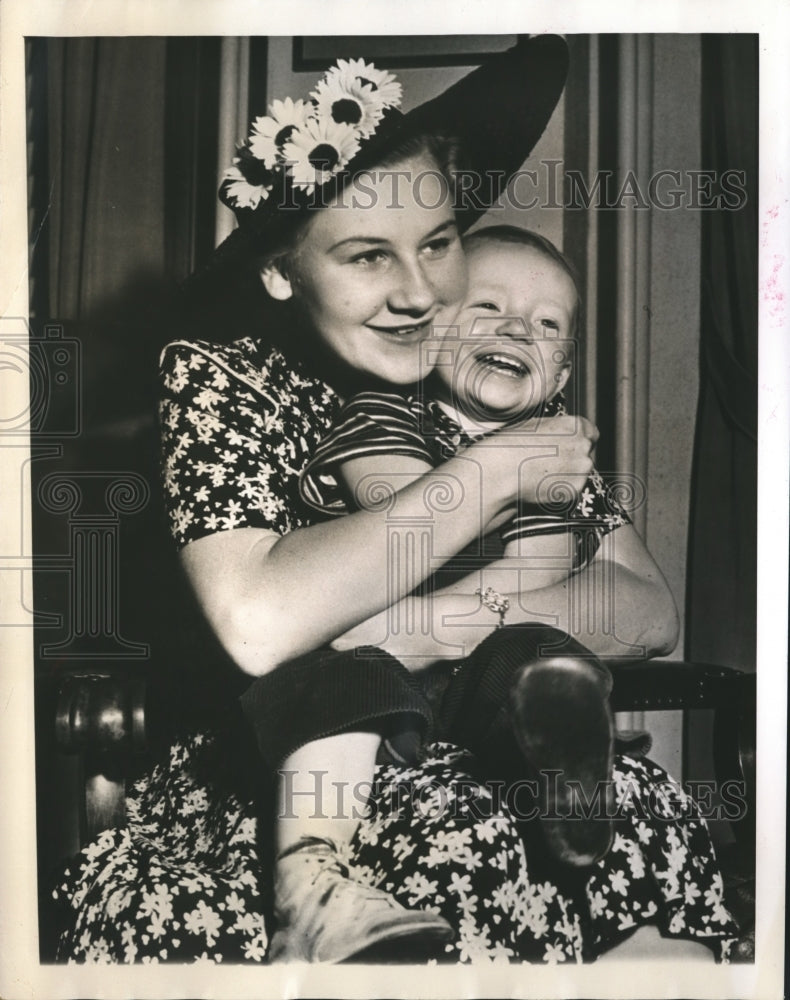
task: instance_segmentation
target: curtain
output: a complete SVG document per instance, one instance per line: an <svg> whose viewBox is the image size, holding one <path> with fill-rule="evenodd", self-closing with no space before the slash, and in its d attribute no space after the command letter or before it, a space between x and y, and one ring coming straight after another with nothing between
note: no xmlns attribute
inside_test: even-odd
<svg viewBox="0 0 790 1000"><path fill-rule="evenodd" d="M38 94L46 98L32 109L38 148L47 147L45 177L37 177L38 187L48 190L46 213L38 236L47 253L38 253L32 273L41 322L61 322L78 334L83 350L82 386L87 425L94 430L116 423L150 421L157 351L169 337L167 311L174 284L185 277L213 245L219 49L219 39L122 37L106 38L35 39L30 62Z"/></svg>
<svg viewBox="0 0 790 1000"><path fill-rule="evenodd" d="M51 210L49 283L51 316L61 319L80 319L124 291L131 275L163 270L165 39L77 38L49 40L49 113Z"/></svg>
<svg viewBox="0 0 790 1000"><path fill-rule="evenodd" d="M746 201L735 210L704 213L703 227L701 383L694 457L688 616L688 655L695 659L754 670L756 639L757 312L758 252L757 225L758 56L757 35L703 35L703 163L720 175L729 169L745 172Z"/></svg>
<svg viewBox="0 0 790 1000"><path fill-rule="evenodd" d="M190 623L181 634L199 635L179 581L159 499L156 372L159 349L173 334L169 318L175 286L213 246L219 62L219 40L198 38L106 37L102 38L34 38L27 44L31 231L31 320L34 336L46 339L53 331L65 341L73 361L61 388L54 385L61 373L53 369L45 453L40 443L31 463L34 548L38 562L33 582L36 610L52 612L35 629L40 872L47 873L56 859L77 850L80 816L64 816L76 761L54 751L54 678L82 655L97 660L134 659L158 677L176 659L172 623L185 613ZM80 561L81 542L100 535L103 542ZM57 503L71 495L79 498L79 506ZM124 511L112 506L117 494Z"/></svg>

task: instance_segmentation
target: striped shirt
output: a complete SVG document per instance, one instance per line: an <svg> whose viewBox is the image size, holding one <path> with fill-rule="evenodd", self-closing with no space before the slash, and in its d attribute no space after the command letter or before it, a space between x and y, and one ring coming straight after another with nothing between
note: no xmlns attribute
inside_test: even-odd
<svg viewBox="0 0 790 1000"><path fill-rule="evenodd" d="M342 407L328 436L322 440L300 477L301 498L309 505L325 514L342 515L349 511L349 503L338 474L339 468L351 459L375 455L398 455L409 456L436 467L457 454L483 434L472 436L435 401L392 393L364 392L353 397ZM571 532L575 541L574 572L580 569L592 559L604 535L621 525L630 523L630 518L613 494L613 488L594 470L579 494L557 485L543 504L520 503L518 513L499 531L503 543L533 536ZM566 413L563 395L558 393L544 408L544 418Z"/></svg>

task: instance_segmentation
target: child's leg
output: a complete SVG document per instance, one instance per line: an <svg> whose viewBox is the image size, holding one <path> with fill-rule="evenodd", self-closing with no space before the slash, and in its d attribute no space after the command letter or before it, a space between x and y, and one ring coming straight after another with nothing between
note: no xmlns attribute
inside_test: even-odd
<svg viewBox="0 0 790 1000"><path fill-rule="evenodd" d="M329 649L322 649L295 659L254 680L240 698L243 713L253 728L261 756L270 773L278 771L289 756L308 743L341 733L365 731L386 735L409 724L426 733L432 721L432 712L417 681L398 660L384 651L373 647L361 647L354 650L339 652Z"/></svg>
<svg viewBox="0 0 790 1000"><path fill-rule="evenodd" d="M373 780L376 758L381 739L379 733L359 731L341 734L316 740L297 750L286 759L280 772L275 831L275 848L278 855L304 838L319 838L332 840L340 847L351 842L363 813Z"/></svg>
<svg viewBox="0 0 790 1000"><path fill-rule="evenodd" d="M341 653L325 650L297 659L253 683L241 700L244 713L252 723L265 764L280 777L275 833L277 854L274 877L274 907L278 925L269 950L271 959L334 962L361 958L382 960L402 951L411 956L436 954L452 936L452 930L445 920L420 910L408 911L386 893L353 882L341 858L356 830L371 789L380 737L405 720L425 731L432 715L415 681L398 661L380 650L364 649Z"/></svg>
<svg viewBox="0 0 790 1000"><path fill-rule="evenodd" d="M611 674L592 653L564 633L539 625L515 625L496 630L460 665L447 690L442 705L440 727L443 735L476 753L497 778L532 780L544 839L553 857L577 867L588 865L608 851L613 831L610 818L613 726L608 700L611 687Z"/></svg>

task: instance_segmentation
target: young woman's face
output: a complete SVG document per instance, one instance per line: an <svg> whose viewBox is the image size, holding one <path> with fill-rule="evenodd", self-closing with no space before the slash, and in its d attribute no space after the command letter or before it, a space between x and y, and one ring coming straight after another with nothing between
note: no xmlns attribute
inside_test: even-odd
<svg viewBox="0 0 790 1000"><path fill-rule="evenodd" d="M466 289L466 266L447 187L438 183L436 165L428 156L418 156L364 176L360 187L347 190L335 203L314 214L289 262L287 274L274 293L279 298L292 297L324 342L353 369L402 386L427 375L424 342L450 322ZM421 175L425 183L413 183Z"/></svg>

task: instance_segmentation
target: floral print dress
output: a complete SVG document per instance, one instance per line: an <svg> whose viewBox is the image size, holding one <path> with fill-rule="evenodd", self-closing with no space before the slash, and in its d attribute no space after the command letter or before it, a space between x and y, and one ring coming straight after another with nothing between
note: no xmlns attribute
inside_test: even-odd
<svg viewBox="0 0 790 1000"><path fill-rule="evenodd" d="M436 743L418 766L379 765L369 808L346 859L354 878L390 891L404 905L441 913L457 931L445 958L463 962L575 962L592 960L644 924L655 923L663 935L708 943L718 959L726 959L739 931L725 905L723 887L708 830L689 797L661 768L645 759L617 756L614 774L617 804L614 845L606 857L580 874L547 862L523 823L487 781L476 760L461 748ZM187 735L171 746L167 757L128 791L126 826L104 832L65 868L52 891L64 917L58 957L79 962L187 961L264 962L267 954L270 904L268 836L257 819L256 796L247 783L249 752L235 725ZM329 388L286 362L280 353L248 339L226 346L177 341L162 354L164 481L172 532L178 544L230 527L260 526L282 534L309 523L313 514L299 496L299 474L331 424L340 404Z"/></svg>

